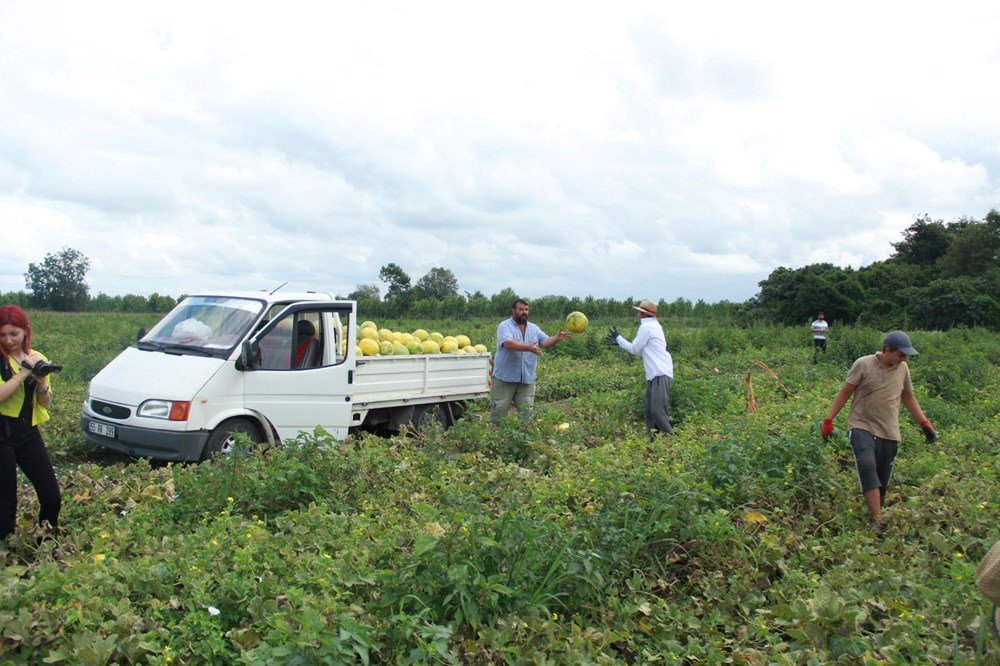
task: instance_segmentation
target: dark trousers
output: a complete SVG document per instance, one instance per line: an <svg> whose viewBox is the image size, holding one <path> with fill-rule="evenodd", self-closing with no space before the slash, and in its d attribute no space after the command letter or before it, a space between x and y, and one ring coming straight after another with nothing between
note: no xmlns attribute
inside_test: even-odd
<svg viewBox="0 0 1000 666"><path fill-rule="evenodd" d="M30 427L13 433L7 438L0 442L0 540L14 532L16 520L18 480L16 471L19 466L34 487L39 500L39 526L47 521L53 530L58 529L58 519L61 507L61 492L50 459L39 431L37 427Z"/></svg>
<svg viewBox="0 0 1000 666"><path fill-rule="evenodd" d="M660 374L647 382L644 410L644 418L648 435L651 442L655 431L665 434L669 434L673 432L669 419L670 392L672 384L672 378Z"/></svg>

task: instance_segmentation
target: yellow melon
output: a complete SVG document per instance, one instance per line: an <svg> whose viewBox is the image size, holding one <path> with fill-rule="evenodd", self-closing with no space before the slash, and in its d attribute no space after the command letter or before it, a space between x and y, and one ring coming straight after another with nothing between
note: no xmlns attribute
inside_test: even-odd
<svg viewBox="0 0 1000 666"><path fill-rule="evenodd" d="M358 347L365 356L374 356L379 354L379 343L374 340L374 339L366 337L358 341Z"/></svg>
<svg viewBox="0 0 1000 666"><path fill-rule="evenodd" d="M589 323L588 319L582 312L574 311L569 314L566 319L566 329L572 333L582 333L587 327Z"/></svg>

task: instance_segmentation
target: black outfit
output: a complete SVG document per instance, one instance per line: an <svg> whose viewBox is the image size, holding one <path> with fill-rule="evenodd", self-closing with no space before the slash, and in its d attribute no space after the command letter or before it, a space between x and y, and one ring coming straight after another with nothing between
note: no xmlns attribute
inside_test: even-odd
<svg viewBox="0 0 1000 666"><path fill-rule="evenodd" d="M30 380L24 384L25 396L18 417L0 416L0 540L14 532L16 521L18 481L16 472L19 466L34 487L39 500L39 526L47 522L53 531L58 531L58 519L61 507L61 492L49 457L38 427L31 425L36 383ZM1 370L5 382L10 380L13 375L8 360L0 355Z"/></svg>

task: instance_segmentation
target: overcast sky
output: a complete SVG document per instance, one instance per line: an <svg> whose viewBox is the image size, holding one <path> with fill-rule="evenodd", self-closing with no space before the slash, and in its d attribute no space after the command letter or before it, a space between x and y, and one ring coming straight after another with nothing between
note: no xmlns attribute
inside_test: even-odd
<svg viewBox="0 0 1000 666"><path fill-rule="evenodd" d="M362 283L377 283L379 268L394 261L416 282L433 266L451 269L463 292L497 293L507 286L527 298L548 295L745 301L773 269L825 262L856 268L887 257L915 217L982 219L1000 200L1000 2L701 2L220 2L61 2L11 0L0 3L0 291L23 291L28 264L70 246L90 258L90 293L175 295L223 288L314 289L345 295Z"/></svg>

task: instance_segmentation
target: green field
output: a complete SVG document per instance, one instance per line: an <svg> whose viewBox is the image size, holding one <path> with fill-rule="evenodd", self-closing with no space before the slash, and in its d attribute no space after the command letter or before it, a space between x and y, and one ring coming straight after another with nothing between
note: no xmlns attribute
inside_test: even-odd
<svg viewBox="0 0 1000 666"><path fill-rule="evenodd" d="M664 322L676 368L672 414L677 435L647 444L642 419L642 362L600 343L608 323L631 336L635 319L599 322L540 358L536 419L530 426L490 425L482 402L452 429L390 439L363 436L336 444L319 431L266 454L187 466L156 466L95 449L79 435L78 416L88 380L157 316L32 313L34 346L67 368L55 378L53 420L43 427L63 489L63 537L38 543L33 525L38 507L28 484L22 488L18 531L0 551L0 663L59 664L612 664L687 663L782 664L1000 664L1000 642L986 627L989 604L974 587L975 565L1000 534L1000 395L1000 334L978 329L910 333L921 355L910 364L918 398L941 437L926 445L916 424L903 418L903 438L886 507L892 524L882 537L868 531L841 414L829 443L819 437L820 422L854 358L878 349L882 333L865 327L835 327L827 354L814 363L808 330L770 326L740 328ZM425 329L466 335L493 348L496 322L378 322L394 330ZM551 334L560 323L539 322Z"/></svg>

